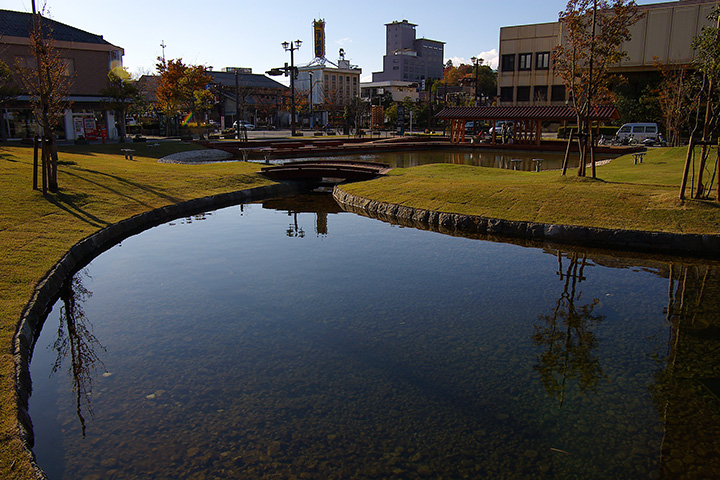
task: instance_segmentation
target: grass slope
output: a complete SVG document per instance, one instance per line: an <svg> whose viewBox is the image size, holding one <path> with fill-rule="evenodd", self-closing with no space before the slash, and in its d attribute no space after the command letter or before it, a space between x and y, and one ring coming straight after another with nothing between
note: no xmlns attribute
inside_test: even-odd
<svg viewBox="0 0 720 480"><path fill-rule="evenodd" d="M342 188L350 193L375 200L418 208L514 220L522 220L546 223L682 233L720 233L720 205L712 201L678 200L679 188L686 149L681 148L652 150L646 155L644 163L635 165L631 156L620 157L597 169L597 179L576 177L573 171L562 177L559 171L525 172L449 164L435 164L405 169L395 169L388 176L367 182L346 185Z"/></svg>

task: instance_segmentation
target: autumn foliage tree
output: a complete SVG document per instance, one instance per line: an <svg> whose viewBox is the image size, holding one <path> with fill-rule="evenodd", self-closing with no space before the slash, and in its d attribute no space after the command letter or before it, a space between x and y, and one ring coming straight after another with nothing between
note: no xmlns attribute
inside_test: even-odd
<svg viewBox="0 0 720 480"><path fill-rule="evenodd" d="M212 82L212 78L208 75L205 67L201 65L185 65L181 59L166 61L160 58L156 66L159 76L156 93L159 107L167 117L173 117L183 113L191 113L198 123L198 114L211 108L214 98L213 93L208 89L208 85Z"/></svg>
<svg viewBox="0 0 720 480"><path fill-rule="evenodd" d="M633 0L569 0L565 10L558 15L562 29L562 40L560 45L554 49L553 55L555 72L562 80L565 85L576 113L579 132L580 154L579 176L585 176L585 168L589 152L592 162L592 176L595 177L595 168L591 122L591 113L594 106L611 102L614 98L611 87L615 78L609 68L617 64L628 55L620 49L623 42L630 40L630 28L641 16Z"/></svg>

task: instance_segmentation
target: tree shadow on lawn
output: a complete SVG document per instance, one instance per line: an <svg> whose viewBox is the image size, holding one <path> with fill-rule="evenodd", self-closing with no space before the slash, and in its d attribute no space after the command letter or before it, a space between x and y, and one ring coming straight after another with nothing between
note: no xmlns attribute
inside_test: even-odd
<svg viewBox="0 0 720 480"><path fill-rule="evenodd" d="M91 214L79 206L81 205L88 196L87 194L68 194L60 192L54 195L46 195L47 200L60 209L74 216L84 222L96 228L102 228L108 226L110 223L101 219L96 216Z"/></svg>
<svg viewBox="0 0 720 480"><path fill-rule="evenodd" d="M149 193L172 203L178 203L184 200L183 199L166 194L161 191L133 181L114 175L94 170L83 169L81 171L111 178L121 183ZM75 173L65 171L64 174L70 175L82 180L93 184L117 195L131 200L148 208L154 208L155 206L119 191L99 182L91 180L84 176L79 175Z"/></svg>

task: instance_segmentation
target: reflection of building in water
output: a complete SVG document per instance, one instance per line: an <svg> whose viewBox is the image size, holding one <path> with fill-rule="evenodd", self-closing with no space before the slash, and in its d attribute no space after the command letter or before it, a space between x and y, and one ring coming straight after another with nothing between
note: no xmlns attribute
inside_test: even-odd
<svg viewBox="0 0 720 480"><path fill-rule="evenodd" d="M270 199L262 202L263 208L284 211L293 219L285 233L290 237L297 237L301 238L305 236L305 231L298 222L297 214L302 213L315 213L315 222L314 229L317 236L328 236L328 214L336 214L344 211L329 194L309 194L283 198Z"/></svg>
<svg viewBox="0 0 720 480"><path fill-rule="evenodd" d="M720 449L720 266L713 264L681 264L669 264L668 305L666 309L666 316L670 330L669 340L664 352L659 352L658 361L664 363L664 369L658 371L655 382L650 388L657 408L665 423L665 429L661 453L661 478L720 478L720 458L717 454Z"/></svg>

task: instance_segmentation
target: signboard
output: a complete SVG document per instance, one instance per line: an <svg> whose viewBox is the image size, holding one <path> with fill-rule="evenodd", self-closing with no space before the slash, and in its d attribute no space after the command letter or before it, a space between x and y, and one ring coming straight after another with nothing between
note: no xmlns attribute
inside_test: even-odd
<svg viewBox="0 0 720 480"><path fill-rule="evenodd" d="M90 117L83 118L85 134L85 138L89 140L97 140L97 136L96 125L95 119Z"/></svg>
<svg viewBox="0 0 720 480"><path fill-rule="evenodd" d="M325 21L322 19L318 20L314 20L313 24L314 52L316 58L325 58L325 31L324 33Z"/></svg>

